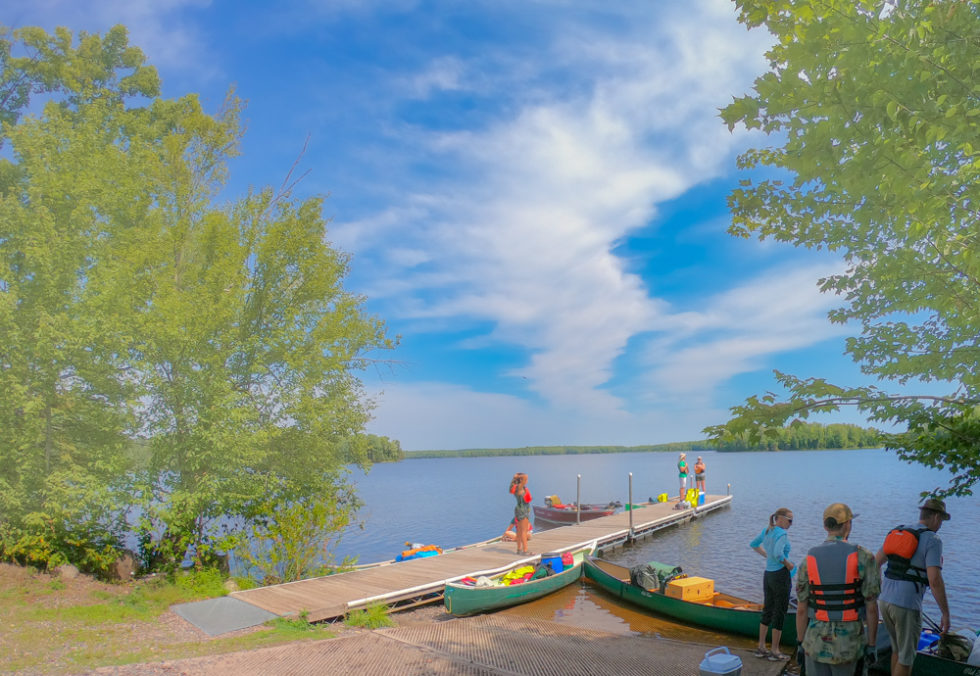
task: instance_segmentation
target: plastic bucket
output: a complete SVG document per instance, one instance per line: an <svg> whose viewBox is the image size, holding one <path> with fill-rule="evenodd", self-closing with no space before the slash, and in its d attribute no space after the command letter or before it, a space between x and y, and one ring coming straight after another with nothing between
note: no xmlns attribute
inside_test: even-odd
<svg viewBox="0 0 980 676"><path fill-rule="evenodd" d="M564 565L562 561L562 555L559 553L547 553L542 555L541 559L541 563L549 567L555 573L561 573L564 569Z"/></svg>

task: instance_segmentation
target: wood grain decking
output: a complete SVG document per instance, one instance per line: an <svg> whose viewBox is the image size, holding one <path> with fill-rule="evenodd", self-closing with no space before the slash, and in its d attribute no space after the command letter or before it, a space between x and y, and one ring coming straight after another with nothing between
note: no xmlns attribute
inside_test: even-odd
<svg viewBox="0 0 980 676"><path fill-rule="evenodd" d="M470 576L488 575L507 570L524 561L536 562L542 553L577 549L594 542L599 550L641 537L660 529L690 520L730 504L732 496L707 495L704 504L695 509L673 510L674 503L656 503L632 510L632 531L628 511L574 525L536 531L530 543L533 556L517 556L514 543L491 542L450 551L438 556L393 563L385 563L340 574L236 592L231 596L280 616L295 616L305 611L310 622L344 616L350 610L378 603L391 603L441 593L446 583Z"/></svg>

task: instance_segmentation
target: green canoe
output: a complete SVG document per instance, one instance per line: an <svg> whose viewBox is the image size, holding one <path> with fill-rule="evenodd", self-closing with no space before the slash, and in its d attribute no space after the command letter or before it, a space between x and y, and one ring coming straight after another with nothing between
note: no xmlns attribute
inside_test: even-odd
<svg viewBox="0 0 980 676"><path fill-rule="evenodd" d="M601 588L626 601L658 614L703 627L758 638L762 606L738 597L716 592L710 602L701 603L681 600L666 595L658 590L648 590L630 583L630 569L604 560L588 556L584 563L584 577ZM791 610L784 621L782 643L787 646L796 642L795 612Z"/></svg>
<svg viewBox="0 0 980 676"><path fill-rule="evenodd" d="M916 653L911 672L911 676L980 676L980 667L944 658L927 652L920 651ZM879 674L890 674L891 646L889 636L884 626L880 625L878 631L878 662L873 665L872 673ZM980 640L979 636L976 640Z"/></svg>
<svg viewBox="0 0 980 676"><path fill-rule="evenodd" d="M453 615L463 616L492 611L532 601L564 587L580 579L584 557L592 551L592 547L572 552L574 564L557 574L516 585L499 585L480 587L450 582L445 585L444 600L446 610ZM503 573L490 579L495 581L507 573Z"/></svg>
<svg viewBox="0 0 980 676"><path fill-rule="evenodd" d="M959 662L920 652L916 654L911 672L912 676L980 676L980 666L973 666L963 662Z"/></svg>

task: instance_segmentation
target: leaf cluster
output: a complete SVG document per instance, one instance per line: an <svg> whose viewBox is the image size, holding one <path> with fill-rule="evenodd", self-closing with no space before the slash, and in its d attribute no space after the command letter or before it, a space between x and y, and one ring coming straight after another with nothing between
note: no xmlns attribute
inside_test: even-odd
<svg viewBox="0 0 980 676"><path fill-rule="evenodd" d="M888 444L904 457L940 467L962 468L965 458L980 458L980 438L974 432L974 408L980 401L980 228L980 5L974 2L838 0L738 0L740 20L750 27L766 27L776 40L768 55L770 70L756 80L753 92L732 102L721 114L730 129L739 124L762 131L782 144L749 150L738 159L743 169L773 168L789 178L746 179L730 196L733 236L755 236L841 253L847 269L820 281L821 290L838 295L844 303L830 314L831 321L854 325L860 331L847 340L847 350L866 375L901 385L935 384L949 388L948 396L919 398L886 394L876 388L836 389L819 380L791 382L791 400L780 404L771 398L754 398L735 410L737 426L787 420L800 411L836 410L841 405L858 406L876 420L908 425L908 432L887 437ZM954 477L950 492L964 493L980 476L975 468Z"/></svg>

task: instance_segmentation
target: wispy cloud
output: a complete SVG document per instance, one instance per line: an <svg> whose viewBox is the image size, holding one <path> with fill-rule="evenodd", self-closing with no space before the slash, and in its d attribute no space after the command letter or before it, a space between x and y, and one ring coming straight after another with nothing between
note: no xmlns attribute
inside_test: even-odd
<svg viewBox="0 0 980 676"><path fill-rule="evenodd" d="M481 128L430 135L428 151L453 172L435 183L428 181L423 196L409 197L397 212L410 215L410 222L391 218L392 210L365 222L335 225L339 238L355 244L360 254L372 255L369 242L397 242L396 249L413 255L376 253L392 265L391 276L398 284L372 284L374 297L389 293L386 310L408 316L491 322L495 340L522 345L530 355L525 366L513 372L528 378L529 388L555 408L616 414L624 404L601 387L612 377L614 363L634 335L660 330L666 307L613 251L622 240L650 223L658 204L725 170L737 142L718 121L716 109L724 103L735 82L744 82L757 65L761 48L714 2L667 14L637 12L640 21L628 35L613 38L585 23L560 22L555 32L542 34L543 65L558 63L575 73L574 87L551 83L527 68L518 71L528 86L512 81L498 94L509 102L504 114ZM431 82L455 87L461 67L455 60L441 60L418 75L419 88L427 92Z"/></svg>

